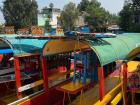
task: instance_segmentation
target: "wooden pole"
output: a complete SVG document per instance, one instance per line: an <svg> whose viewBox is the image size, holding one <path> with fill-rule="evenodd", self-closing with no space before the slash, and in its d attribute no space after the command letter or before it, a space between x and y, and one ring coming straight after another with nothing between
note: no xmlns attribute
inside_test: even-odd
<svg viewBox="0 0 140 105"><path fill-rule="evenodd" d="M98 67L98 74L99 88L99 97L100 101L103 99L104 95L104 72L103 67Z"/></svg>
<svg viewBox="0 0 140 105"><path fill-rule="evenodd" d="M17 96L19 100L20 98L21 100L22 96L21 92L18 92L18 88L22 87L21 86L21 80L20 71L20 67L19 58L18 57L14 57L14 64L15 76L16 84L17 92Z"/></svg>
<svg viewBox="0 0 140 105"><path fill-rule="evenodd" d="M127 70L128 68L127 63L124 63L123 68L123 76L122 80L123 80L122 86L123 96L123 105L128 105L127 102L127 93L126 95L127 89Z"/></svg>
<svg viewBox="0 0 140 105"><path fill-rule="evenodd" d="M44 86L46 93L48 90L48 76L47 63L46 57L41 57L42 65L42 69L44 82Z"/></svg>

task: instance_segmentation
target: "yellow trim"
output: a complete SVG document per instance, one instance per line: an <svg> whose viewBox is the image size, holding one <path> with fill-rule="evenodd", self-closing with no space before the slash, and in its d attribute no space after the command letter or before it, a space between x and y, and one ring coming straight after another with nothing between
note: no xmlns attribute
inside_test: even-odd
<svg viewBox="0 0 140 105"><path fill-rule="evenodd" d="M26 102L30 101L32 99L28 99L16 105L21 105L25 103Z"/></svg>
<svg viewBox="0 0 140 105"><path fill-rule="evenodd" d="M126 58L127 60L131 60L140 54L140 47L138 47L136 48L130 52Z"/></svg>
<svg viewBox="0 0 140 105"><path fill-rule="evenodd" d="M80 51L80 48L82 50L89 49L89 47L88 43L84 41L80 41L78 45L78 41L76 40L68 39L64 40L60 39L62 40L52 40L47 43L44 47L43 50L43 55L45 55L43 56L56 54L65 53L77 51ZM78 46L78 48L76 47L75 49L75 46Z"/></svg>
<svg viewBox="0 0 140 105"><path fill-rule="evenodd" d="M95 103L94 105L105 105L109 103L120 91L121 89L121 83L114 88L108 93L104 96L103 100L101 102L100 100Z"/></svg>
<svg viewBox="0 0 140 105"><path fill-rule="evenodd" d="M116 97L112 100L110 105L117 105L122 98L122 92L119 92Z"/></svg>

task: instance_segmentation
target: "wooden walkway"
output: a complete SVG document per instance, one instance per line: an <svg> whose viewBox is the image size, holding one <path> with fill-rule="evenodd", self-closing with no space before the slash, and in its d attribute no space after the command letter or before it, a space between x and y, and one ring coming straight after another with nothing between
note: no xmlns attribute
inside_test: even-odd
<svg viewBox="0 0 140 105"><path fill-rule="evenodd" d="M105 79L105 94L107 93L120 83L121 72L119 70L115 70L114 72ZM96 102L97 102L99 95L98 88L99 90L99 86L98 84L96 85L91 89L85 92L84 93L84 99L83 97L84 102L83 105L92 105ZM139 61L131 61L129 62L128 63L128 77L131 76L132 73L135 72L137 67L140 63ZM80 96L78 96L74 101L73 100L71 104L68 105L80 105L80 101L78 100L80 100Z"/></svg>
<svg viewBox="0 0 140 105"><path fill-rule="evenodd" d="M83 105L92 105L96 102L97 102L99 95L98 88L99 90L99 85L98 84L93 87L95 88L92 88L89 90L85 92L84 91ZM106 78L105 81L105 95L107 93L120 83L120 79L115 77L111 77L113 78ZM77 96L75 100L73 101L71 101L73 102L68 105L80 105L80 96Z"/></svg>

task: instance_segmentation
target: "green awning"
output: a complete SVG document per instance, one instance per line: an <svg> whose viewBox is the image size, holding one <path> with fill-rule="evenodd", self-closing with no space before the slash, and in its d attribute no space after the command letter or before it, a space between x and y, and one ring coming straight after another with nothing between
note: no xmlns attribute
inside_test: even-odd
<svg viewBox="0 0 140 105"><path fill-rule="evenodd" d="M101 66L103 66L107 64L115 61L118 60L122 59L122 60L126 58L126 57L129 53L130 52L137 47L138 44L140 44L140 33L125 33L123 34L116 36L118 37L112 38L102 38L101 40L91 41L90 39L89 44L90 48L96 53L100 62Z"/></svg>
<svg viewBox="0 0 140 105"><path fill-rule="evenodd" d="M133 49L128 55L126 58L126 60L131 60L140 55L140 47L136 47L138 48Z"/></svg>

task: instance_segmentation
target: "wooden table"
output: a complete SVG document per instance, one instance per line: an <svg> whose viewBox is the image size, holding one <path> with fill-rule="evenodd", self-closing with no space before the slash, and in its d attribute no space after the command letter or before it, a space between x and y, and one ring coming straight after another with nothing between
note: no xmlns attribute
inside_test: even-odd
<svg viewBox="0 0 140 105"><path fill-rule="evenodd" d="M84 85L80 82L78 82L78 81L74 83L74 82L71 81L71 82L65 84L61 86L57 87L57 91L58 90L62 92L64 92L63 101L63 105L65 105L65 102L66 94L68 94L69 101L71 102L70 98L70 94L74 94L73 95L78 93L79 91L80 93L80 105L82 105L83 100L82 102L83 96L83 90L84 88L88 83L85 85Z"/></svg>

